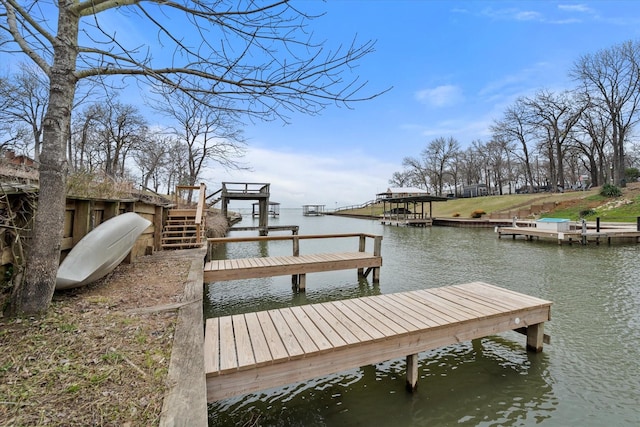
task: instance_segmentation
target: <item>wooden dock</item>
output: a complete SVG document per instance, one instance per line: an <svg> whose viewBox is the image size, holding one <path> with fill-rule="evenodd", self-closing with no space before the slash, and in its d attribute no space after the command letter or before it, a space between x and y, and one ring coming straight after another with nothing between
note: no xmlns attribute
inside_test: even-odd
<svg viewBox="0 0 640 427"><path fill-rule="evenodd" d="M359 233L346 234L273 236L212 238L208 240L209 245L224 243L269 241L282 240L292 240L293 247L291 256L256 257L252 258L216 260L211 260L205 263L204 270L204 282L211 282L288 275L292 275L292 284L304 292L306 285L306 274L310 273L350 269L357 269L359 276L367 277L373 271L373 283L379 282L379 270L382 265L381 248L382 236ZM358 251L338 253L300 254L300 240L317 239L335 239L338 238L359 238ZM367 239L373 239L373 252L365 252Z"/></svg>
<svg viewBox="0 0 640 427"><path fill-rule="evenodd" d="M591 229L583 230L573 229L569 231L556 231L541 229L534 227L497 227L498 238L505 236L511 236L515 241L516 237L523 237L527 240L539 239L556 240L559 246L565 243L571 244L576 243L584 245L592 242L598 245L602 241L606 241L609 245L614 240L630 240L636 243L640 242L640 231L629 228L619 228L601 229L597 231Z"/></svg>
<svg viewBox="0 0 640 427"><path fill-rule="evenodd" d="M424 227L429 227L433 225L433 218L401 218L395 217L385 216L381 218L380 223L383 225L401 226Z"/></svg>
<svg viewBox="0 0 640 427"><path fill-rule="evenodd" d="M207 400L211 402L273 387L277 387L401 357L407 357L407 387L413 390L417 386L418 370L417 353L514 329L527 335L527 350L541 351L545 340L544 323L550 319L551 302L484 283L475 282L461 285L360 298L213 318L206 320L204 352L207 392Z"/></svg>

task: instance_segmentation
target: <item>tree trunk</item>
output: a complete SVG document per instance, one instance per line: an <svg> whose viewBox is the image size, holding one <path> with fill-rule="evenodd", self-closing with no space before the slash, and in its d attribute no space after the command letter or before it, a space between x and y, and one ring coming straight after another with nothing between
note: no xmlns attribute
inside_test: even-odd
<svg viewBox="0 0 640 427"><path fill-rule="evenodd" d="M68 7L59 6L58 35L53 64L50 73L50 89L48 109L44 121L42 151L40 157L40 188L32 238L28 248L26 267L23 281L15 285L8 311L13 315L43 314L48 308L53 295L59 261L65 213L66 185L68 166L66 156L66 144L68 140L71 110L76 87L75 64L77 53L78 17L68 11Z"/></svg>

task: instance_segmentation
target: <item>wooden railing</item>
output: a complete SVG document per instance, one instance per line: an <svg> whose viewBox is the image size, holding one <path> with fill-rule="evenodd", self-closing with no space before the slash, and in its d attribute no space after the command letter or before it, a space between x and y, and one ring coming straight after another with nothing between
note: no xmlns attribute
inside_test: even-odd
<svg viewBox="0 0 640 427"><path fill-rule="evenodd" d="M377 203L377 201L375 200L371 200L364 203L357 205L344 206L335 208L334 212L336 212L346 210L351 210L362 209L368 207Z"/></svg>
<svg viewBox="0 0 640 427"><path fill-rule="evenodd" d="M222 194L231 193L256 194L269 193L270 184L266 183L251 183L229 182L222 182Z"/></svg>
<svg viewBox="0 0 640 427"><path fill-rule="evenodd" d="M196 226L196 243L201 243L202 227L206 225L203 222L206 199L206 186L203 182L198 186L188 186L176 185L176 188L174 198L176 208L180 209L180 200L181 202L180 192L185 190L191 192L195 190L199 190L198 199L196 205L194 222Z"/></svg>
<svg viewBox="0 0 640 427"><path fill-rule="evenodd" d="M233 237L211 238L207 239L210 255L212 245L220 243L246 242L263 241L271 241L292 240L292 256L300 256L300 240L338 238L351 238L355 237L359 238L358 252L365 252L367 238L373 239L373 256L381 256L381 248L382 236L363 233L341 233L339 234L305 235L289 235L267 236L255 236Z"/></svg>

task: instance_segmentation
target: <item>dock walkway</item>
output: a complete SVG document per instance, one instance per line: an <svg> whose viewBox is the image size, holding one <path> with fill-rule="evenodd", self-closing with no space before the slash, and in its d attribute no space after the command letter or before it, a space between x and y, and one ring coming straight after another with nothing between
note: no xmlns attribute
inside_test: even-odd
<svg viewBox="0 0 640 427"><path fill-rule="evenodd" d="M204 281L209 282L291 275L293 284L300 290L305 290L306 274L310 273L350 269L357 269L359 275L366 277L373 271L373 282L377 283L379 279L379 270L382 265L381 248L382 236L378 236L360 233L345 234L273 236L243 237L231 237L207 239L210 245L223 243L286 240L291 240L293 244L293 254L289 256L257 257L236 259L212 260L205 263L204 270ZM358 252L328 253L310 254L300 255L300 240L317 239L354 238L359 238ZM365 252L367 238L374 239L373 252Z"/></svg>
<svg viewBox="0 0 640 427"><path fill-rule="evenodd" d="M206 320L204 348L207 396L209 402L306 380L400 357L407 357L407 387L415 389L418 376L417 353L510 330L527 333L527 349L541 352L544 339L544 322L550 320L551 302L484 283L476 282L456 286L374 296L213 318Z"/></svg>
<svg viewBox="0 0 640 427"><path fill-rule="evenodd" d="M519 236L523 237L527 240L540 239L557 240L558 245L565 243L571 244L575 242L584 245L590 242L594 242L598 244L605 239L609 245L614 239L622 241L625 240L633 241L636 243L640 242L640 232L635 229L627 228L603 228L598 231L592 230L583 230L575 229L568 231L555 231L533 227L497 227L496 230L499 239L505 236L511 236L514 240Z"/></svg>

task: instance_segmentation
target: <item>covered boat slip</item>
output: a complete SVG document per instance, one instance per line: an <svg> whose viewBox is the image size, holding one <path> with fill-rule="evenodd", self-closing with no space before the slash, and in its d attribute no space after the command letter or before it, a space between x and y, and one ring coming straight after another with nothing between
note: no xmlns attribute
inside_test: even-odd
<svg viewBox="0 0 640 427"><path fill-rule="evenodd" d="M407 357L407 386L412 389L416 387L418 374L417 353L511 330L527 333L527 349L541 352L544 338L544 322L550 320L551 302L484 283L476 282L454 286L366 297L213 318L206 320L204 351L208 402L285 385L401 357Z"/></svg>

